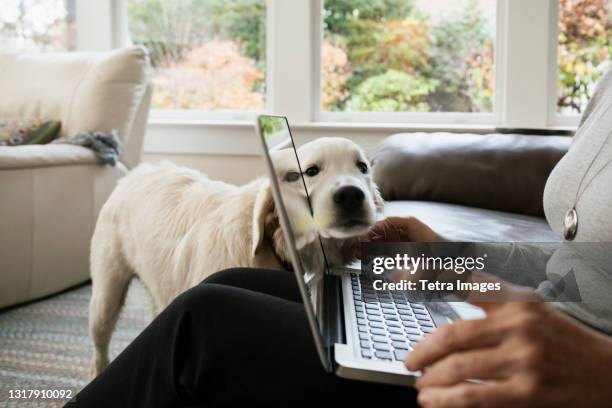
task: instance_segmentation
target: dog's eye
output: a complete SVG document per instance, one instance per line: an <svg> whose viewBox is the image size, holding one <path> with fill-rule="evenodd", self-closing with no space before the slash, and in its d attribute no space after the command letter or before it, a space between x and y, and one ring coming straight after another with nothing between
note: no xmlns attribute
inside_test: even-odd
<svg viewBox="0 0 612 408"><path fill-rule="evenodd" d="M368 167L366 163L360 161L356 163L356 164L360 171L364 174L368 173Z"/></svg>
<svg viewBox="0 0 612 408"><path fill-rule="evenodd" d="M319 172L320 170L318 166L312 166L307 169L306 168L305 174L310 177L312 177L316 176Z"/></svg>
<svg viewBox="0 0 612 408"><path fill-rule="evenodd" d="M298 180L300 176L298 172L291 171L285 174L284 181L289 182L294 182Z"/></svg>

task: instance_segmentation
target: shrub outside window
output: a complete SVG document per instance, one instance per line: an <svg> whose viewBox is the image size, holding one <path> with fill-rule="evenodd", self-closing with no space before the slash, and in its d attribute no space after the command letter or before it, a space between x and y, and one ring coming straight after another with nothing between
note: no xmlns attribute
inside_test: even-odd
<svg viewBox="0 0 612 408"><path fill-rule="evenodd" d="M594 89L595 85L604 72L611 67L610 60L612 56L612 0L560 0L559 5L558 64L557 93L557 112L561 114L580 114L584 109Z"/></svg>
<svg viewBox="0 0 612 408"><path fill-rule="evenodd" d="M132 43L145 45L149 50L154 70L154 93L152 103L153 108L162 109L227 110L253 111L265 109L265 0L128 0L128 23Z"/></svg>
<svg viewBox="0 0 612 408"><path fill-rule="evenodd" d="M489 113L493 111L494 80L494 47L496 12L496 0L389 0L384 2L363 0L325 0L323 14L322 75L322 111L329 112L472 112Z"/></svg>

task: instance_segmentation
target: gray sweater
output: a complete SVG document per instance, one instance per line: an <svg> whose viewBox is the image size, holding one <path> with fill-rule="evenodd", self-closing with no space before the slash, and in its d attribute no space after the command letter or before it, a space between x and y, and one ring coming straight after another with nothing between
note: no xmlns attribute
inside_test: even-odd
<svg viewBox="0 0 612 408"><path fill-rule="evenodd" d="M549 224L555 232L561 234L565 212L573 206L580 181L585 174L591 162L593 163L589 172L584 179L576 208L578 213L579 225L575 241L588 242L612 242L612 162L612 101L612 70L610 70L599 83L593 96L587 107L569 150L553 170L546 184L544 195L544 209ZM596 159L599 149L603 146L601 152Z"/></svg>
<svg viewBox="0 0 612 408"><path fill-rule="evenodd" d="M589 261L589 267L576 272L576 278L583 302L577 303L562 302L558 304L559 308L581 320L608 333L612 333L612 138L612 69L600 81L593 96L590 101L568 152L553 170L546 184L544 195L544 207L547 220L552 229L561 235L565 212L574 205L578 187L591 162L593 163L582 183L580 195L576 207L578 215L578 229L574 241L576 250ZM566 254L550 260L547 270L562 274L572 267L572 255ZM591 242L610 243L606 245L611 251L606 253L601 244L582 244Z"/></svg>

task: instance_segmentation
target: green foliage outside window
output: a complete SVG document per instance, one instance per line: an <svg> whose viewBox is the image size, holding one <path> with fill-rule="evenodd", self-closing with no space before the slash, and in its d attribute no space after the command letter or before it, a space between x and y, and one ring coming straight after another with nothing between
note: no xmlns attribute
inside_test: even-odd
<svg viewBox="0 0 612 408"><path fill-rule="evenodd" d="M200 109L206 110L213 109L257 110L265 108L265 0L128 0L129 29L133 43L146 45L150 52L153 66L156 70L154 78L155 88L152 104L157 108Z"/></svg>
<svg viewBox="0 0 612 408"><path fill-rule="evenodd" d="M346 110L351 111L401 112L406 111L428 111L429 107L427 98L438 85L438 81L412 75L405 72L394 70L389 70L382 74L368 78L357 86L346 104Z"/></svg>
<svg viewBox="0 0 612 408"><path fill-rule="evenodd" d="M435 111L479 112L492 110L493 83L493 56L492 23L484 17L477 0L461 0L457 2L448 2L448 11L435 20L413 0L374 1L360 0L326 0L324 6L324 17L325 41L330 45L324 48L323 62L330 60L324 52L346 53L345 67L335 67L335 72L348 71L345 75L327 75L329 70L324 67L323 87L324 91L334 90L332 97L323 96L324 109L331 111L382 111L386 112Z"/></svg>
<svg viewBox="0 0 612 408"><path fill-rule="evenodd" d="M325 111L376 111L491 112L493 108L494 80L494 17L491 13L494 1L481 0L325 0L323 12L324 40L322 46L322 103ZM160 108L241 109L263 109L265 105L265 0L128 0L130 33L134 42L147 45L156 68L154 106ZM612 51L612 0L560 0L559 41L558 111L565 113L580 112L591 94L595 83L607 67ZM426 8L435 3L441 5L441 12L432 16Z"/></svg>
<svg viewBox="0 0 612 408"><path fill-rule="evenodd" d="M612 0L560 0L559 9L558 70L558 88L557 109L559 113L581 113L593 91L597 81L611 65L610 60L612 56Z"/></svg>

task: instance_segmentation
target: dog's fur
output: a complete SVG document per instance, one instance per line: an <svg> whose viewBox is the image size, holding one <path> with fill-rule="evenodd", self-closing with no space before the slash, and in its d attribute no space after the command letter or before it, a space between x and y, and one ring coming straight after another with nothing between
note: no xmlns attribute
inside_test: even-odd
<svg viewBox="0 0 612 408"><path fill-rule="evenodd" d="M262 178L240 187L210 180L199 172L167 163L159 165L140 165L121 180L101 210L91 244L91 273L93 286L90 307L90 334L95 347L89 374L94 378L108 363L108 345L131 279L137 276L152 295L153 315L157 314L179 294L215 272L230 267L263 267L282 270L289 257L276 212L268 179ZM369 173L363 174L355 163L367 161L361 149L348 139L324 138L298 148L303 170L315 164L321 168L317 177L305 177L311 196L314 218L310 213L302 188L285 180L286 173L297 170L291 149L274 153L275 165L303 259L315 258L312 249L318 245L317 236L322 239L330 262L336 264L346 263L352 258L360 235L375 223L375 212L381 208L382 201ZM349 220L334 206L332 196L339 188L347 185L362 189L365 195L363 210Z"/></svg>

